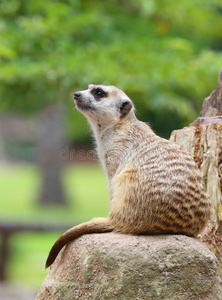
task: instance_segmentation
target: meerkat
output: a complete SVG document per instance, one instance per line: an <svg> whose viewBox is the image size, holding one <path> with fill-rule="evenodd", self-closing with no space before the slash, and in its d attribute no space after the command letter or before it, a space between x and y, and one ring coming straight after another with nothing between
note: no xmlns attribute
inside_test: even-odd
<svg viewBox="0 0 222 300"><path fill-rule="evenodd" d="M88 120L91 126L96 140L98 157L107 177L110 197L110 210L107 218L94 219L76 226L65 232L53 245L46 262L46 268L52 264L60 251L68 242L84 234L93 233L116 232L128 234L184 234L190 236L196 236L203 229L210 215L210 201L205 192L201 175L193 159L181 148L177 145L156 135L146 123L140 121L136 118L133 102L123 91L114 86L98 85L89 85L87 90L74 93L74 100L76 107Z"/></svg>

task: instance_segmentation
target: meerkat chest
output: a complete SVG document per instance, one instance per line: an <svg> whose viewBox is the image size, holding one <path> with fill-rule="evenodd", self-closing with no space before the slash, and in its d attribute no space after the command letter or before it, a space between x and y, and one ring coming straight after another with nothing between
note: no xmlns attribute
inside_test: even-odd
<svg viewBox="0 0 222 300"><path fill-rule="evenodd" d="M119 152L119 149L108 147L97 147L98 156L101 164L103 168L106 173L108 178L110 179L113 177L117 170L121 162L121 156Z"/></svg>
<svg viewBox="0 0 222 300"><path fill-rule="evenodd" d="M105 139L102 143L98 143L97 146L98 157L99 157L101 164L106 173L108 178L111 179L121 167L123 165L126 158L127 152L126 150L127 146L123 138L113 138L112 137Z"/></svg>

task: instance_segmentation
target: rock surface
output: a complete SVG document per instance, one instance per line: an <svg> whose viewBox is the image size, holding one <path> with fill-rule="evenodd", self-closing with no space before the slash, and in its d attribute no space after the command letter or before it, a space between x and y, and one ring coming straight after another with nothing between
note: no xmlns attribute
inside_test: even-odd
<svg viewBox="0 0 222 300"><path fill-rule="evenodd" d="M112 233L98 234L85 235L68 244L61 252L52 266L48 275L42 285L38 293L36 300L50 300L93 299L136 299L140 300L145 299L190 299L210 299L214 300L218 299L222 299L222 283L217 271L218 263L216 258L212 252L202 243L197 239L181 235L137 236Z"/></svg>

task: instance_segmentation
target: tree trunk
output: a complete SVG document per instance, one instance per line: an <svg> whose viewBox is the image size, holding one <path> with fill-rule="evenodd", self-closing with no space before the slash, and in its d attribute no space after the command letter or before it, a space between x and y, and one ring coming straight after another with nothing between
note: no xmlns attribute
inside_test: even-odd
<svg viewBox="0 0 222 300"><path fill-rule="evenodd" d="M42 172L42 176L43 180L40 194L39 203L42 205L67 205L67 203L63 187L61 178L64 165L64 160L61 159L60 154L65 145L65 141L62 123L62 108L54 105L48 105L44 110L41 116L41 122L39 130L38 139L38 161Z"/></svg>
<svg viewBox="0 0 222 300"><path fill-rule="evenodd" d="M210 96L205 99L199 117L191 124L181 130L176 130L172 132L170 139L180 145L191 154L202 173L204 179L206 191L212 202L212 214L209 223L201 234L200 239L207 244L217 257L219 261L219 272L222 278L222 68L221 68L218 79L217 89L212 92Z"/></svg>
<svg viewBox="0 0 222 300"><path fill-rule="evenodd" d="M4 151L3 141L3 137L1 133L1 127L0 129L0 162L4 162L6 159L6 157Z"/></svg>

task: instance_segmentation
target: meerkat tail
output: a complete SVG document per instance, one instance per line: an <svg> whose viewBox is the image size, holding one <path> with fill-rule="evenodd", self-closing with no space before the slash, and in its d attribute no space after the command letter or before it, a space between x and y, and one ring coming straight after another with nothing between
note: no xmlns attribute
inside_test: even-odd
<svg viewBox="0 0 222 300"><path fill-rule="evenodd" d="M51 249L46 262L45 267L46 268L48 268L55 260L60 251L67 243L80 236L85 234L94 233L99 233L110 232L114 230L113 226L112 226L109 218L98 218L78 225L68 230L63 234L60 236Z"/></svg>

